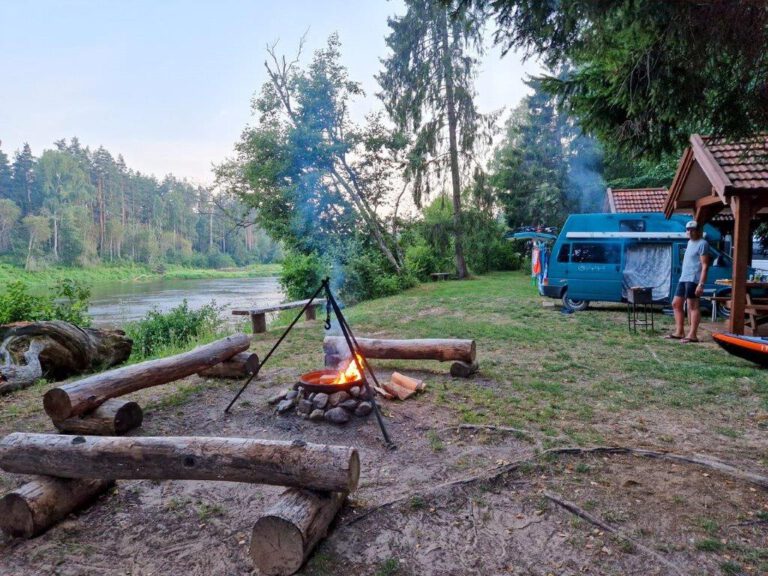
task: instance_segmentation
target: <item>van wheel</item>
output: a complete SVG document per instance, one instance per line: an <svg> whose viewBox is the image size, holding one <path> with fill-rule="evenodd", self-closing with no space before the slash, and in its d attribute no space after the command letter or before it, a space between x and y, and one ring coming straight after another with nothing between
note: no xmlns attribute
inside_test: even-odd
<svg viewBox="0 0 768 576"><path fill-rule="evenodd" d="M589 301L585 300L577 300L569 298L565 295L562 300L564 307L575 312L583 311L587 309L589 305Z"/></svg>

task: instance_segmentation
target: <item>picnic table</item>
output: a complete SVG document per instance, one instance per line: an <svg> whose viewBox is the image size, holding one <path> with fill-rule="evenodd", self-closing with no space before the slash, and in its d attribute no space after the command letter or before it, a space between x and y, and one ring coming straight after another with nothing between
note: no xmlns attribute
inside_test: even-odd
<svg viewBox="0 0 768 576"><path fill-rule="evenodd" d="M279 304L248 309L236 309L232 310L232 315L249 315L251 319L252 325L253 333L261 333L266 332L266 314L270 312L274 312L291 309L302 308L308 304L311 300L307 299ZM314 304L308 307L305 313L305 320L314 320L316 317L316 306L325 306L325 299L315 300Z"/></svg>
<svg viewBox="0 0 768 576"><path fill-rule="evenodd" d="M745 316L746 324L752 331L752 335L757 335L759 326L768 322L768 298L763 298L752 296L752 291L768 291L768 282L758 281L747 281L745 284L746 291L745 298ZM712 297L713 305L717 302L730 302L731 298L727 297ZM716 280L715 283L719 285L730 286L731 282L727 280Z"/></svg>

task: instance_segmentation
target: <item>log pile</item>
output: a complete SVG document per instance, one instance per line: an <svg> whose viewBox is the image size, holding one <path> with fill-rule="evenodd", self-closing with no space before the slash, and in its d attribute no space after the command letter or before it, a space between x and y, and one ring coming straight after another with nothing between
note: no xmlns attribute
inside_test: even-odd
<svg viewBox="0 0 768 576"><path fill-rule="evenodd" d="M419 339L407 340L358 338L357 342L363 355L367 358L376 359L425 360L452 361L451 375L467 377L476 372L478 368L476 360L476 344L474 340L464 339ZM336 336L329 336L324 338L325 367L335 368L351 356L345 338Z"/></svg>
<svg viewBox="0 0 768 576"><path fill-rule="evenodd" d="M250 555L259 572L270 575L289 575L298 571L317 543L325 536L332 521L350 492L357 488L360 468L358 451L352 447L309 444L302 441L287 442L237 438L173 437L160 438L140 437L131 438L13 433L0 441L0 467L8 472L44 475L0 498L0 529L10 536L29 538L41 533L69 514L84 507L113 484L115 479L187 479L250 482L289 486L274 505L259 517L253 528Z"/></svg>
<svg viewBox="0 0 768 576"><path fill-rule="evenodd" d="M78 327L63 321L46 321L42 322L21 322L0 326L0 394L27 387L43 376L52 380L59 380L98 369L110 368L127 360L131 353L132 342L121 330L100 330Z"/></svg>

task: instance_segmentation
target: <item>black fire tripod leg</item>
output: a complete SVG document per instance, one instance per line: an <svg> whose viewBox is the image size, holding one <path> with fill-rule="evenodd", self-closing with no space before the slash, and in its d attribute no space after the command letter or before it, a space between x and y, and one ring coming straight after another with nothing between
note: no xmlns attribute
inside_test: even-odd
<svg viewBox="0 0 768 576"><path fill-rule="evenodd" d="M339 322L340 327L358 370L363 376L367 395L372 404L374 413L388 449L393 450L398 447L390 438L376 401L375 394L371 389L365 374L367 369L378 388L380 386L373 370L365 357L360 352L360 348L335 299L332 294L328 284L329 278L324 281L326 288L326 300L330 303ZM361 365L360 358L365 366Z"/></svg>
<svg viewBox="0 0 768 576"><path fill-rule="evenodd" d="M320 286L307 303L298 314L264 358L260 363L254 372L235 396L227 407L224 412L228 413L233 405L255 377L257 376L264 365L309 307L312 306L314 301L317 297L327 286L327 279L322 282Z"/></svg>

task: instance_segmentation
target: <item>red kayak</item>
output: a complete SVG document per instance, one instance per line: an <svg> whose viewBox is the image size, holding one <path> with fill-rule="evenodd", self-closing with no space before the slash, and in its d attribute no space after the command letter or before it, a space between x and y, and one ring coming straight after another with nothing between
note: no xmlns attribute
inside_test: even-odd
<svg viewBox="0 0 768 576"><path fill-rule="evenodd" d="M768 338L758 337L743 336L730 333L714 333L713 338L718 345L728 352L732 354L764 366L768 366Z"/></svg>

